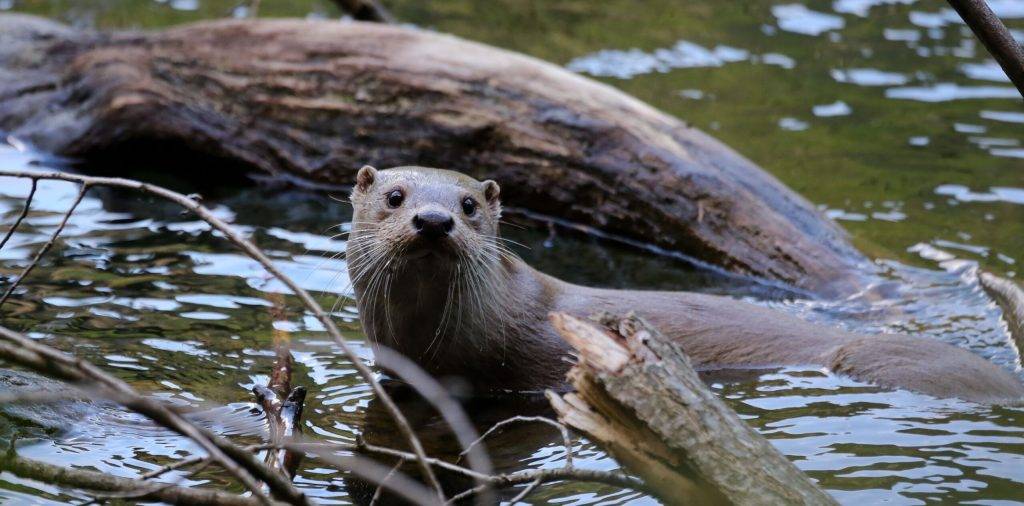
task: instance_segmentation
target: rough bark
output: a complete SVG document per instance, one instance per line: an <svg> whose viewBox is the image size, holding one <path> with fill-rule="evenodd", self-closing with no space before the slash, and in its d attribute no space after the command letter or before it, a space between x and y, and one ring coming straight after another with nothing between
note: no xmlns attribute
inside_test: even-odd
<svg viewBox="0 0 1024 506"><path fill-rule="evenodd" d="M374 23L291 20L231 20L188 25L157 32L82 33L37 17L0 15L0 129L50 152L96 161L124 175L138 166L122 161L137 155L148 161L200 160L218 162L202 169L207 179L239 169L318 184L348 184L361 165L389 166L415 164L449 168L499 181L506 205L598 229L612 236L655 246L733 271L782 281L822 294L847 294L861 285L865 259L849 245L842 231L807 202L751 162L705 134L610 87L533 58L436 33Z"/></svg>
<svg viewBox="0 0 1024 506"><path fill-rule="evenodd" d="M548 394L562 422L588 434L658 493L659 499L672 504L701 504L710 502L738 504L835 504L834 500L819 488L766 440L749 427L704 385L680 348L644 322L630 315L622 319L605 316L602 323L613 328L614 332L563 313L552 313L551 320L560 333L579 353L579 362L569 374L576 392L562 396Z"/></svg>

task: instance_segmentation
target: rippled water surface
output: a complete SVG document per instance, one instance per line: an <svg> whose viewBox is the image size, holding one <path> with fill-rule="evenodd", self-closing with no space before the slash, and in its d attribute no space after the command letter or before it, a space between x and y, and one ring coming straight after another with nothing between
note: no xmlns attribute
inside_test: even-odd
<svg viewBox="0 0 1024 506"><path fill-rule="evenodd" d="M484 1L423 2L387 0L395 14L404 21L536 55L610 83L714 134L770 171L842 223L859 247L876 257L891 281L860 297L838 302L791 300L774 290L693 270L686 265L544 230L505 230L525 247L518 251L535 266L572 281L607 286L698 290L735 296L830 325L872 332L917 332L968 348L1020 374L1020 359L1009 343L1001 314L976 285L978 267L1014 277L1024 256L1024 106L1002 73L944 2L907 0L763 1ZM63 238L3 313L3 324L93 361L151 395L198 410L198 420L241 441L258 441L263 421L251 409L249 387L265 381L272 363L272 332L291 335L297 382L311 388L306 414L307 434L350 443L358 433L386 441L373 396L311 317L257 266L202 224L165 203L125 192L94 188L70 221ZM1024 502L1024 408L982 406L875 388L813 369L788 368L707 377L708 382L753 426L844 503ZM318 296L362 355L369 358L346 285L343 236L350 210L329 195L271 188L210 189L151 175L156 181L203 194L205 203L254 238L290 276ZM29 457L131 476L195 451L189 443L111 407L96 406L76 415L84 418L54 440L44 437L21 449ZM236 3L222 0L138 0L46 1L0 0L0 8L37 13L91 27L149 27L242 14ZM41 244L77 193L68 183L42 182L28 222L0 253L0 274L9 280ZM531 426L502 433L490 445L497 464L505 470L562 465L565 453L557 436ZM650 503L648 498L602 486L561 483L531 494L531 503ZM304 463L296 482L312 496L341 503L366 501L366 491L313 461ZM27 503L80 498L72 493L0 474L0 502ZM522 412L543 412L542 400L516 399L473 405L483 424ZM336 17L329 3L263 1L261 15ZM0 177L0 224L14 221L29 183ZM9 168L64 167L13 144L0 146L0 167ZM992 5L1024 39L1024 1L997 0ZM617 464L583 439L575 444L582 466L611 470ZM222 482L224 476L208 470L192 480ZM436 425L427 413L417 423Z"/></svg>

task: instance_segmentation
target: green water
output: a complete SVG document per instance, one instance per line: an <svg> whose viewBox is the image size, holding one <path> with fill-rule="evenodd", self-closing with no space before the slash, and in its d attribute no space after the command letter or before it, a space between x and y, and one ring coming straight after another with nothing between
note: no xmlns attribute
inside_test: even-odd
<svg viewBox="0 0 1024 506"><path fill-rule="evenodd" d="M776 300L761 289L591 241L528 230L505 230L530 248L519 250L531 263L569 280L597 285L700 290L741 297L828 324L862 330L917 332L963 346L1019 372L1020 360L1008 343L999 311L979 292L976 267L1014 277L1024 256L1024 107L982 49L942 2L861 0L795 3L700 1L486 1L424 2L387 0L394 14L405 22L528 53L592 75L708 131L758 163L837 218L860 248L878 259L898 287L888 299L873 302ZM60 243L4 313L2 323L81 354L147 392L179 404L207 409L207 424L247 441L260 432L260 416L250 413L248 386L264 380L272 362L270 338L273 327L292 333L298 383L310 387L306 433L343 442L374 429L372 396L310 317L292 300L287 320L275 322L266 306L280 287L225 242L176 209L128 194L96 190L85 200ZM738 412L842 502L898 503L1024 501L1024 409L986 407L881 390L813 370L794 368L713 384ZM342 240L331 227L349 220L348 210L327 195L251 188L215 193L196 185L179 189L203 192L206 203L247 231L328 308L346 293ZM104 408L77 424L71 432L24 447L24 454L66 465L85 465L128 476L194 450L185 442L120 411ZM0 0L0 8L45 15L87 27L146 28L233 15L237 3L210 0L54 1ZM44 183L28 224L0 254L0 274L11 276L43 241L75 194L70 184ZM534 428L503 434L490 449L505 470L562 465L563 453L558 439ZM648 502L649 498L604 487L563 483L540 489L530 502L570 504ZM353 485L310 460L296 482L314 497L348 503ZM0 475L0 502L68 501L83 496ZM338 17L330 3L263 1L261 16ZM12 222L28 184L0 178L0 223ZM62 164L0 144L0 164L7 168ZM366 357L356 315L343 298L336 319ZM1012 27L1024 33L1024 0L992 2ZM588 443L579 441L580 465L609 470L617 465ZM492 405L479 411L493 418L514 408ZM195 480L222 482L224 476L208 471Z"/></svg>

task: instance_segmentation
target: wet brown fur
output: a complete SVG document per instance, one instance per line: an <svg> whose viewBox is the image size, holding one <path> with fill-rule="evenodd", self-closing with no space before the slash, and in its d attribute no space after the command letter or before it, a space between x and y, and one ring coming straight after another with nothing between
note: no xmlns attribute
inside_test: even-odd
<svg viewBox="0 0 1024 506"><path fill-rule="evenodd" d="M570 351L548 322L547 315L554 310L585 316L601 311L623 314L633 310L679 343L699 367L708 368L815 365L886 387L903 388L940 397L955 397L978 402L1019 402L1024 396L1024 384L1011 373L965 350L931 339L892 334L860 335L812 324L789 315L725 297L683 292L612 290L572 285L535 270L503 247L498 232L498 185L491 181L481 182L456 172L418 167L402 167L380 171L367 167L360 171L352 197L354 213L348 260L363 327L372 342L386 345L413 359L435 376L461 376L478 390L537 390L564 385ZM427 209L447 211L455 218L455 227L446 242L424 246L410 223L414 214ZM405 193L403 205L391 210L386 203L386 195L396 188ZM475 216L465 216L460 203L468 196L481 204ZM486 253L475 264L465 258L481 251Z"/></svg>

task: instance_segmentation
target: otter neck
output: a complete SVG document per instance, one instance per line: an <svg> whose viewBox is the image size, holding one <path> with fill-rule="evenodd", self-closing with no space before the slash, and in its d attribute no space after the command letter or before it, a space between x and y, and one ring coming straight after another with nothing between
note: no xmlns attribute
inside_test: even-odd
<svg viewBox="0 0 1024 506"><path fill-rule="evenodd" d="M475 350L484 352L500 344L508 332L508 323L516 317L510 283L515 276L518 259L495 258L485 262L429 257L410 261L395 261L375 278L361 279L355 282L358 304L364 327L371 341L387 346L426 365L444 362L437 357L449 356L455 349L460 355Z"/></svg>

